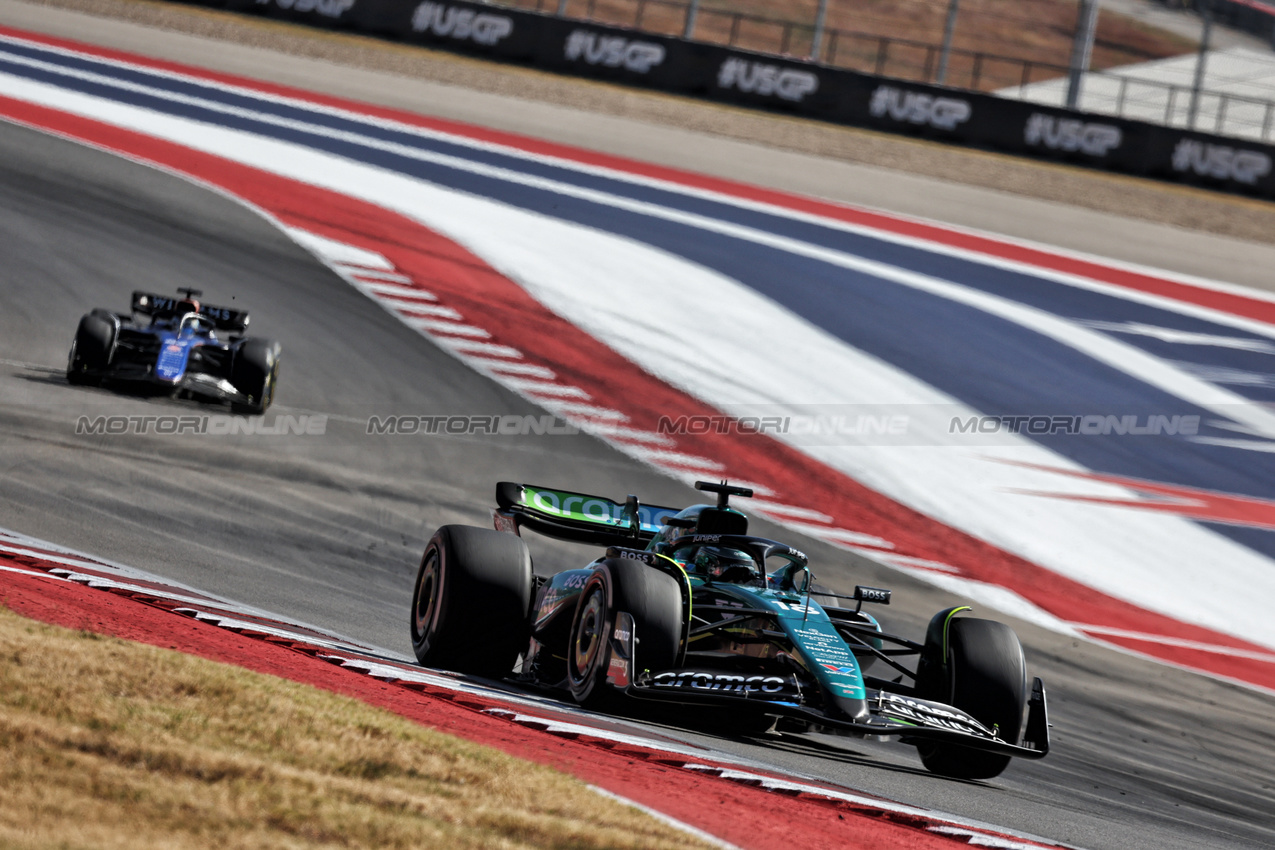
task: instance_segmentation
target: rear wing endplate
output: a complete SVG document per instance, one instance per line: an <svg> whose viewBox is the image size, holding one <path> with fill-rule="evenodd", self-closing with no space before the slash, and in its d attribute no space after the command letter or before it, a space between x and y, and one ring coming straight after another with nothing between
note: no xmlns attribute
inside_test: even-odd
<svg viewBox="0 0 1275 850"><path fill-rule="evenodd" d="M596 496L510 482L499 482L496 489L497 510L494 517L497 529L517 533L524 527L548 536L569 541L604 546L636 547L648 543L663 525L666 518L675 515L680 509L639 504L634 496L622 503Z"/></svg>

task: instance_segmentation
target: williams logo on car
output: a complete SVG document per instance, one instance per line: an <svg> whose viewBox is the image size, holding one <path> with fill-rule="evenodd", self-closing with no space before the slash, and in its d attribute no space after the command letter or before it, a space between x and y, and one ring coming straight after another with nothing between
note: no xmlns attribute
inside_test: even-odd
<svg viewBox="0 0 1275 850"><path fill-rule="evenodd" d="M1231 180L1248 185L1254 185L1258 180L1271 172L1271 157L1259 151L1239 149L1192 139L1184 138L1179 141L1173 153L1172 166L1175 171L1226 180Z"/></svg>
<svg viewBox="0 0 1275 850"><path fill-rule="evenodd" d="M900 89L892 86L881 85L872 93L869 109L873 117L890 119L894 121L929 126L949 131L969 120L972 114L972 108L968 100L949 97L936 97L928 94Z"/></svg>
<svg viewBox="0 0 1275 850"><path fill-rule="evenodd" d="M718 74L718 86L724 89L734 89L746 93L778 98L793 102L800 102L819 89L819 78L815 73L734 57L724 60Z"/></svg>
<svg viewBox="0 0 1275 850"><path fill-rule="evenodd" d="M355 0L256 0L257 5L271 5L272 3L281 9L297 12L314 12L322 16L334 19L339 18L354 6Z"/></svg>
<svg viewBox="0 0 1275 850"><path fill-rule="evenodd" d="M589 65L613 68L623 68L636 74L646 74L664 61L666 54L665 47L656 43L629 39L618 36L611 36L584 29L576 29L566 39L564 50L566 60L574 62L581 61Z"/></svg>
<svg viewBox="0 0 1275 850"><path fill-rule="evenodd" d="M1027 145L1044 147L1051 150L1067 152L1079 152L1096 157L1104 157L1112 150L1120 146L1123 132L1117 126L1099 123L1090 123L1075 119L1062 118L1040 113L1032 113L1025 126L1024 138Z"/></svg>
<svg viewBox="0 0 1275 850"><path fill-rule="evenodd" d="M412 28L414 32L431 34L441 37L463 41L468 40L484 46L493 46L511 34L514 28L513 18L503 15L477 12L471 9L426 0L417 7L412 17Z"/></svg>

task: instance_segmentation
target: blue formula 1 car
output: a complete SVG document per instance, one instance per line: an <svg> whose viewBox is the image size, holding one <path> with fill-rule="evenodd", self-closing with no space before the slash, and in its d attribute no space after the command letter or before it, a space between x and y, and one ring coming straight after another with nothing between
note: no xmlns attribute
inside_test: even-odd
<svg viewBox="0 0 1275 850"><path fill-rule="evenodd" d="M200 303L200 290L178 289L178 298L134 291L130 314L117 314L98 308L81 318L68 358L67 380L76 385L98 385L111 380L230 404L236 413L263 414L273 400L281 350L278 342L246 337L249 313Z"/></svg>
<svg viewBox="0 0 1275 850"><path fill-rule="evenodd" d="M1028 690L1023 651L1015 633L1003 623L965 616L964 605L936 613L921 643L885 633L863 603L889 604L890 591L860 586L850 597L815 588L806 555L789 545L748 534L748 517L728 504L731 496L751 497L748 489L699 481L697 488L717 494L717 502L679 510L641 505L633 495L623 504L595 496L503 482L497 486L496 530L451 525L440 528L425 549L415 585L410 622L414 653L423 665L564 690L583 706L606 709L633 707L639 699L702 707L697 715L719 730L749 735L774 730L892 737L916 747L926 768L940 775L980 780L1000 775L1013 757L1041 759L1050 749L1045 690L1039 677ZM604 548L604 554L581 568L564 570L547 579L535 575L521 529Z"/></svg>

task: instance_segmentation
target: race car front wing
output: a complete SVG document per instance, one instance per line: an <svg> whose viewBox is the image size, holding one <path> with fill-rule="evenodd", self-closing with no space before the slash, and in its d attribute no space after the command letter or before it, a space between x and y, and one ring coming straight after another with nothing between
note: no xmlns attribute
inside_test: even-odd
<svg viewBox="0 0 1275 850"><path fill-rule="evenodd" d="M806 704L801 681L794 676L747 676L721 671L690 669L633 673L636 637L631 618L621 611L610 644L611 651L607 674L608 683L632 698L698 705L744 707L765 714L798 719L815 725L857 735L899 737L905 744L925 740L956 744L981 751L1034 760L1046 757L1050 747L1048 713L1044 680L1035 677L1028 703L1028 716L1021 743L1016 744L1000 738L998 729L989 729L971 715L949 705L882 689L867 690L868 717L862 721L838 716Z"/></svg>

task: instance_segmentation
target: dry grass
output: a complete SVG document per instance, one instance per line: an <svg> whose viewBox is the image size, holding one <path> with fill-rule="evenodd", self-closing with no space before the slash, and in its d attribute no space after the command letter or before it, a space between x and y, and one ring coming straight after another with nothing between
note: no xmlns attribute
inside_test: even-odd
<svg viewBox="0 0 1275 850"><path fill-rule="evenodd" d="M166 650L35 623L0 607L0 846L8 848L253 848L257 847L496 848L665 848L705 846L633 809L598 797L573 778L422 727L386 712L317 689Z"/></svg>

